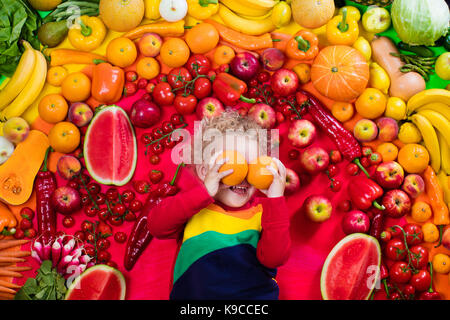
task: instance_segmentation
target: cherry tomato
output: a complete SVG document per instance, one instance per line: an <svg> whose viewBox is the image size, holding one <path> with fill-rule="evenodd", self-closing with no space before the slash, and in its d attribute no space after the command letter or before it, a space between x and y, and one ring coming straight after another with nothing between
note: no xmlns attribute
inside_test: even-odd
<svg viewBox="0 0 450 320"><path fill-rule="evenodd" d="M163 132L162 128L156 127L154 128L153 128L151 132L151 137L152 135L153 140L156 140L164 136L164 132Z"/></svg>
<svg viewBox="0 0 450 320"><path fill-rule="evenodd" d="M25 237L25 233L24 231L20 229L16 229L16 231L13 236L14 236L15 239L23 239Z"/></svg>
<svg viewBox="0 0 450 320"><path fill-rule="evenodd" d="M136 83L134 82L127 82L124 87L124 96L127 97L134 95L137 92L138 88Z"/></svg>
<svg viewBox="0 0 450 320"><path fill-rule="evenodd" d="M342 184L340 180L333 179L335 180L330 182L330 187L331 191L335 192L339 192L341 190L342 186Z"/></svg>
<svg viewBox="0 0 450 320"><path fill-rule="evenodd" d="M395 263L390 267L389 271L389 275L390 279L393 283L400 284L408 283L408 282L411 278L412 274L411 270L406 262L400 261Z"/></svg>
<svg viewBox="0 0 450 320"><path fill-rule="evenodd" d="M86 246L85 249L86 254L90 256L90 257L94 257L95 255L95 248L91 246Z"/></svg>
<svg viewBox="0 0 450 320"><path fill-rule="evenodd" d="M150 160L149 158L151 164L155 165L159 163L160 161L160 157L158 155L154 154L150 156Z"/></svg>
<svg viewBox="0 0 450 320"><path fill-rule="evenodd" d="M96 216L98 211L93 204L92 206L88 206L84 208L84 212L86 216L91 217L92 217Z"/></svg>
<svg viewBox="0 0 450 320"><path fill-rule="evenodd" d="M152 97L150 93L146 93L140 98L142 99L150 102L152 101Z"/></svg>
<svg viewBox="0 0 450 320"><path fill-rule="evenodd" d="M115 201L117 200L119 196L119 192L118 192L117 188L113 187L111 187L107 189L106 193L106 197L108 200L109 201Z"/></svg>
<svg viewBox="0 0 450 320"><path fill-rule="evenodd" d="M373 153L373 149L369 146L363 146L362 149L362 155L365 156L369 156Z"/></svg>
<svg viewBox="0 0 450 320"><path fill-rule="evenodd" d="M159 105L163 106L167 105L171 105L174 102L175 96L170 85L166 82L162 82L157 84L153 90L152 95L153 100Z"/></svg>
<svg viewBox="0 0 450 320"><path fill-rule="evenodd" d="M419 244L423 242L424 236L421 226L417 224L413 223L409 223L403 226L403 228L406 234L406 241L408 245L415 245Z"/></svg>
<svg viewBox="0 0 450 320"><path fill-rule="evenodd" d="M259 92L257 88L252 87L252 88L249 89L247 94L249 98L256 98L259 94Z"/></svg>
<svg viewBox="0 0 450 320"><path fill-rule="evenodd" d="M257 86L258 88L258 82L257 78L254 78L249 81L249 85L251 88L255 88L255 90Z"/></svg>
<svg viewBox="0 0 450 320"><path fill-rule="evenodd" d="M119 243L124 243L126 241L127 237L126 233L122 232L116 232L114 236L115 241Z"/></svg>
<svg viewBox="0 0 450 320"><path fill-rule="evenodd" d="M98 194L94 196L94 200L97 205L101 205L105 204L106 200L106 195L102 193L98 193Z"/></svg>
<svg viewBox="0 0 450 320"><path fill-rule="evenodd" d="M71 216L65 216L63 219L62 223L65 228L70 228L74 226L75 224L75 219Z"/></svg>
<svg viewBox="0 0 450 320"><path fill-rule="evenodd" d="M74 180L70 180L66 185L67 186L75 189L78 190L80 186L78 182Z"/></svg>
<svg viewBox="0 0 450 320"><path fill-rule="evenodd" d="M34 238L35 236L36 238L37 231L35 229L31 228L24 231L25 238L26 237L30 239Z"/></svg>
<svg viewBox="0 0 450 320"><path fill-rule="evenodd" d="M352 176L353 176L357 175L359 171L359 167L355 164L353 163L349 163L346 168L347 175L348 174Z"/></svg>
<svg viewBox="0 0 450 320"><path fill-rule="evenodd" d="M110 215L109 211L107 211L109 210L105 208L98 210L98 215L99 219L103 221L107 221Z"/></svg>
<svg viewBox="0 0 450 320"><path fill-rule="evenodd" d="M206 75L210 71L211 65L210 61L205 55L199 54L193 54L189 59L186 64L186 67L189 72L192 76L192 77L196 77L197 73L201 75Z"/></svg>
<svg viewBox="0 0 450 320"><path fill-rule="evenodd" d="M136 220L136 216L135 213L131 212L127 212L129 213L126 213L124 218L126 222L127 221L134 221Z"/></svg>
<svg viewBox="0 0 450 320"><path fill-rule="evenodd" d="M146 89L146 88L148 84L148 80L144 78L142 78L138 80L137 85L138 89Z"/></svg>
<svg viewBox="0 0 450 320"><path fill-rule="evenodd" d="M118 264L113 261L109 261L105 263L107 264L105 265L111 266L109 267L116 268L116 270L118 266L116 265Z"/></svg>
<svg viewBox="0 0 450 320"><path fill-rule="evenodd" d="M146 87L145 88L146 93L151 94L152 94L156 86L154 83L148 83ZM154 97L152 96L151 96L152 98Z"/></svg>
<svg viewBox="0 0 450 320"><path fill-rule="evenodd" d="M333 165L329 165L327 170L328 174L329 177L333 177L337 175L338 173L338 167L332 164Z"/></svg>
<svg viewBox="0 0 450 320"><path fill-rule="evenodd" d="M338 203L338 209L344 212L348 212L351 208L351 201L349 200L344 200Z"/></svg>
<svg viewBox="0 0 450 320"><path fill-rule="evenodd" d="M85 237L86 237L86 241L89 243L93 244L95 240L95 235L91 233L87 233Z"/></svg>
<svg viewBox="0 0 450 320"><path fill-rule="evenodd" d="M116 204L112 207L112 212L117 215L121 216L122 215L126 212L126 208L124 204L118 203Z"/></svg>
<svg viewBox="0 0 450 320"><path fill-rule="evenodd" d="M161 129L164 134L166 134L171 133L174 129L174 124L172 122L168 121L164 121L161 126Z"/></svg>
<svg viewBox="0 0 450 320"><path fill-rule="evenodd" d="M88 221L83 221L81 225L81 231L84 232L92 231L93 230L93 226L92 222Z"/></svg>
<svg viewBox="0 0 450 320"><path fill-rule="evenodd" d="M98 250L107 250L110 246L110 241L106 238L101 238L97 240L97 246Z"/></svg>
<svg viewBox="0 0 450 320"><path fill-rule="evenodd" d="M183 115L191 114L194 112L197 105L197 98L193 95L189 95L185 96L181 94L182 95L177 95L174 101L174 105L177 112Z"/></svg>
<svg viewBox="0 0 450 320"><path fill-rule="evenodd" d="M85 233L83 231L79 230L74 233L74 237L78 238L80 241L84 241L85 239Z"/></svg>
<svg viewBox="0 0 450 320"><path fill-rule="evenodd" d="M288 155L289 159L293 160L297 160L299 158L300 154L300 152L299 151L295 149L291 149L288 153Z"/></svg>
<svg viewBox="0 0 450 320"><path fill-rule="evenodd" d="M176 114L172 114L170 118L170 122L177 126L183 124L184 122L183 116L181 114L175 113Z"/></svg>
<svg viewBox="0 0 450 320"><path fill-rule="evenodd" d="M282 112L284 116L289 117L292 113L292 107L288 104L284 103L286 104L283 104L282 108Z"/></svg>
<svg viewBox="0 0 450 320"><path fill-rule="evenodd" d="M135 213L140 211L142 209L143 205L141 201L137 199L135 199L129 203L129 209L130 211Z"/></svg>
<svg viewBox="0 0 450 320"><path fill-rule="evenodd" d="M108 262L111 258L111 254L107 251L106 250L102 250L97 252L97 260L102 263L104 263Z"/></svg>
<svg viewBox="0 0 450 320"><path fill-rule="evenodd" d="M133 181L133 186L136 191L137 192L141 194L148 193L150 189L150 187L149 183L144 180L135 180L137 181Z"/></svg>
<svg viewBox="0 0 450 320"><path fill-rule="evenodd" d="M135 193L131 190L128 189L123 192L121 198L124 203L129 203L133 200L135 199Z"/></svg>
<svg viewBox="0 0 450 320"><path fill-rule="evenodd" d="M155 78L156 83L158 84L163 82L167 82L167 74L161 73Z"/></svg>
<svg viewBox="0 0 450 320"><path fill-rule="evenodd" d="M187 83L188 82L192 80L192 77L190 73L187 68L182 67L178 67L180 68L173 68L169 73L167 77L167 80L170 85L173 89L184 87Z"/></svg>
<svg viewBox="0 0 450 320"><path fill-rule="evenodd" d="M426 270L419 270L417 273L413 274L409 282L415 289L417 291L422 292L420 291L425 291L429 289L431 282L431 277L430 273Z"/></svg>
<svg viewBox="0 0 450 320"><path fill-rule="evenodd" d="M154 143L150 145L149 144L149 148L152 153L157 155L162 153L163 151L164 153L164 145L160 142L156 142L158 143Z"/></svg>
<svg viewBox="0 0 450 320"><path fill-rule="evenodd" d="M426 267L428 263L429 254L427 249L421 245L416 245L408 249L410 251L409 255L412 266L417 269L421 269Z"/></svg>
<svg viewBox="0 0 450 320"><path fill-rule="evenodd" d="M110 226L106 223L102 221L99 221L96 232L101 235L112 235L112 230Z"/></svg>
<svg viewBox="0 0 450 320"><path fill-rule="evenodd" d="M101 188L99 184L92 182L87 185L88 192L92 195L98 194L100 192Z"/></svg>
<svg viewBox="0 0 450 320"><path fill-rule="evenodd" d="M373 152L368 158L370 165L377 165L381 163L382 161L382 155L378 152Z"/></svg>
<svg viewBox="0 0 450 320"><path fill-rule="evenodd" d="M380 234L380 239L384 242L388 242L391 238L391 232L386 230L384 231Z"/></svg>
<svg viewBox="0 0 450 320"><path fill-rule="evenodd" d="M390 231L392 238L396 238L398 239L400 238L403 242L404 237L402 231L399 227L393 226L392 226L387 229Z"/></svg>
<svg viewBox="0 0 450 320"><path fill-rule="evenodd" d="M385 248L385 253L386 257L392 260L397 261L403 260L406 258L407 254L406 248L402 240L395 238L388 241Z"/></svg>
<svg viewBox="0 0 450 320"><path fill-rule="evenodd" d="M211 95L212 86L211 82L208 78L204 77L202 77L195 80L194 85L194 94L197 99L202 99L207 97Z"/></svg>
<svg viewBox="0 0 450 320"><path fill-rule="evenodd" d="M27 207L23 207L20 211L20 216L25 219L32 220L34 219L35 213L31 208Z"/></svg>
<svg viewBox="0 0 450 320"><path fill-rule="evenodd" d="M110 216L108 219L108 221L111 225L116 226L121 226L123 223L123 219L119 216Z"/></svg>
<svg viewBox="0 0 450 320"><path fill-rule="evenodd" d="M397 292L392 292L389 297L390 300L401 300L401 297L399 293Z"/></svg>
<svg viewBox="0 0 450 320"><path fill-rule="evenodd" d="M293 113L295 114L292 114L289 116L289 120L293 122L293 121L298 120L300 119L296 113Z"/></svg>
<svg viewBox="0 0 450 320"><path fill-rule="evenodd" d="M342 161L342 155L340 151L336 150L332 150L330 153L330 159L331 163L336 164Z"/></svg>
<svg viewBox="0 0 450 320"><path fill-rule="evenodd" d="M74 177L73 179L81 185L83 185L83 181L84 183L84 184L88 185L90 181L90 177L87 174L83 173L79 176L76 176L76 178Z"/></svg>
<svg viewBox="0 0 450 320"><path fill-rule="evenodd" d="M403 294L407 297L407 299L411 300L413 299L415 294L415 289L413 285L407 284L407 286L406 284L402 290Z"/></svg>
<svg viewBox="0 0 450 320"><path fill-rule="evenodd" d="M221 65L220 65L218 69L219 73L228 73L230 69L229 64L223 64Z"/></svg>
<svg viewBox="0 0 450 320"><path fill-rule="evenodd" d="M24 231L31 228L33 225L31 221L27 219L22 219L20 222L19 227L20 225L20 229Z"/></svg>
<svg viewBox="0 0 450 320"><path fill-rule="evenodd" d="M366 157L362 157L360 160L361 165L365 168L371 167L370 166L370 162L368 158Z"/></svg>
<svg viewBox="0 0 450 320"><path fill-rule="evenodd" d="M127 71L125 75L126 81L131 82L133 82L137 80L138 78L138 74L136 72L132 71Z"/></svg>
<svg viewBox="0 0 450 320"><path fill-rule="evenodd" d="M257 77L257 81L260 83L264 83L268 81L269 81L271 76L270 75L267 71L263 71L259 73L258 73Z"/></svg>

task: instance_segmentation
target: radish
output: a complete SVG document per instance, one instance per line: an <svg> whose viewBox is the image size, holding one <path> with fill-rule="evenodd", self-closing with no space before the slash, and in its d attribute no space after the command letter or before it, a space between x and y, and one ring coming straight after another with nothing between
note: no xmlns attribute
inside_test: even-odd
<svg viewBox="0 0 450 320"><path fill-rule="evenodd" d="M74 249L76 243L74 239L72 238L63 246L62 251L62 257L64 257L70 254Z"/></svg>
<svg viewBox="0 0 450 320"><path fill-rule="evenodd" d="M40 265L42 262L42 261L38 253L36 252L38 251L32 250L31 255Z"/></svg>
<svg viewBox="0 0 450 320"><path fill-rule="evenodd" d="M68 263L67 268L71 266L77 266L81 263L80 262L78 258L74 258Z"/></svg>
<svg viewBox="0 0 450 320"><path fill-rule="evenodd" d="M47 242L49 243L44 243L42 252L43 252L42 260L49 260L51 258L51 254L52 248L51 241Z"/></svg>
<svg viewBox="0 0 450 320"><path fill-rule="evenodd" d="M61 242L61 238L59 238L55 240L52 246L52 263L53 267L56 267L61 257L61 248L62 250Z"/></svg>
<svg viewBox="0 0 450 320"><path fill-rule="evenodd" d="M65 267L72 261L73 257L69 255L65 255L65 257L64 255L58 265L58 270L64 270Z"/></svg>
<svg viewBox="0 0 450 320"><path fill-rule="evenodd" d="M42 243L36 240L35 240L32 247L32 253L34 253L34 256L40 263L43 259L43 248Z"/></svg>
<svg viewBox="0 0 450 320"><path fill-rule="evenodd" d="M89 255L85 254L86 255L82 255L79 259L81 263L86 265L87 264L89 263L91 259Z"/></svg>
<svg viewBox="0 0 450 320"><path fill-rule="evenodd" d="M76 248L72 251L70 255L72 255L74 259L79 259L81 256L83 252L83 248L81 247L77 247L79 248Z"/></svg>

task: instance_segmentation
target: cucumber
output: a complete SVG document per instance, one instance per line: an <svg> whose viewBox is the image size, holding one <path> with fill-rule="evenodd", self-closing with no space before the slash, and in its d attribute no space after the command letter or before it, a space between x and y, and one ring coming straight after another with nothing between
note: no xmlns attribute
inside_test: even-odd
<svg viewBox="0 0 450 320"><path fill-rule="evenodd" d="M427 47L422 45L420 46L414 46L407 44L403 42L399 42L397 45L397 47L401 50L410 52L414 53L419 56L424 57L432 57L434 56L434 52L430 49Z"/></svg>

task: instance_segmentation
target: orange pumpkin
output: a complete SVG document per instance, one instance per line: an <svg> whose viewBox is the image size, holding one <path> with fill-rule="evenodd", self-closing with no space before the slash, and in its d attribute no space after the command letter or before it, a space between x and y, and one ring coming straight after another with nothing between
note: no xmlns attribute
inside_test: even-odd
<svg viewBox="0 0 450 320"><path fill-rule="evenodd" d="M343 45L330 46L323 49L314 60L311 70L311 79L314 86L321 94L335 101L350 101L358 97L366 87L369 79L369 67L365 59L361 53L352 47Z"/></svg>

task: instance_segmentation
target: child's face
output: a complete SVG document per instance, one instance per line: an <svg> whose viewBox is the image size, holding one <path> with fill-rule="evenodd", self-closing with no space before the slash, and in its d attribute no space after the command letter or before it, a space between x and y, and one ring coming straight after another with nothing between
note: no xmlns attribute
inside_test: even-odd
<svg viewBox="0 0 450 320"><path fill-rule="evenodd" d="M211 143L211 149L208 145L208 151L205 148L204 157L202 166L207 168L211 160L214 159L214 154L219 154L226 150L235 150L245 156L247 163L254 159L258 156L258 143L257 138L244 134L240 135L228 133L224 135L224 145L215 141ZM237 186L229 186L220 182L218 191L214 198L215 200L219 201L227 206L236 208L241 207L247 203L255 193L256 189L245 180ZM209 150L213 150L214 146L216 147L215 151L210 154ZM200 170L204 170L201 167Z"/></svg>

